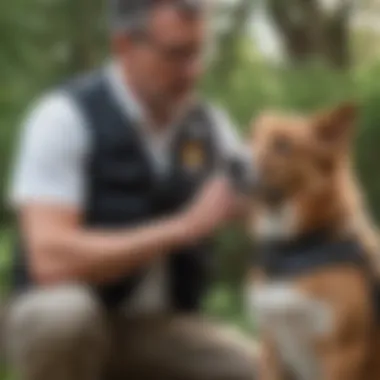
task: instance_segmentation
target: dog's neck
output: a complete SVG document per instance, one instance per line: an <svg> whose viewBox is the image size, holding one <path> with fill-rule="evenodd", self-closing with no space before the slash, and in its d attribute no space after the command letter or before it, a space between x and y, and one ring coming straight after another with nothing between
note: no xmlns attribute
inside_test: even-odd
<svg viewBox="0 0 380 380"><path fill-rule="evenodd" d="M292 240L296 239L300 236L307 235L316 231L326 230L330 230L332 235L340 235L350 233L353 228L350 215L354 215L358 213L350 211L353 208L358 209L350 199L339 199L342 192L333 188L337 186L332 184L330 189L319 193L313 192L304 192L301 194L296 194L276 204L269 204L265 202L258 202L255 208L253 221L251 227L251 232L256 240L262 241L279 240Z"/></svg>
<svg viewBox="0 0 380 380"><path fill-rule="evenodd" d="M352 236L358 239L373 262L380 268L380 254L378 237L373 224L366 210L361 190L351 170L348 166L345 171L341 171L340 176L331 184L332 188L326 194L298 196L288 199L278 204L274 207L270 207L261 201L254 207L252 219L250 225L250 231L255 241L288 240L293 240L302 235L324 228L329 228L334 236Z"/></svg>

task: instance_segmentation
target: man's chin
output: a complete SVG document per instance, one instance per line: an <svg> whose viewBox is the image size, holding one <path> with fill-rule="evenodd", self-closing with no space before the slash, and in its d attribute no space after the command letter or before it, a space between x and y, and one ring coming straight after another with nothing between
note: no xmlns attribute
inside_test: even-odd
<svg viewBox="0 0 380 380"><path fill-rule="evenodd" d="M174 93L172 93L165 96L161 96L160 101L161 104L163 108L174 110L178 109L182 109L183 107L187 108L193 104L195 98L194 94L187 92L176 93L178 92Z"/></svg>
<svg viewBox="0 0 380 380"><path fill-rule="evenodd" d="M177 93L174 97L173 95L172 100L173 104L176 104L176 106L181 108L183 107L188 108L192 106L196 101L196 96L195 92L183 91L185 92Z"/></svg>

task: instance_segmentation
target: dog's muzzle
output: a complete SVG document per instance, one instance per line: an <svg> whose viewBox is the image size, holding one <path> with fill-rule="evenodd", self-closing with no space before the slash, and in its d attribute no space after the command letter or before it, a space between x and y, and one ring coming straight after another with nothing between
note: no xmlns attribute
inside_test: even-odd
<svg viewBox="0 0 380 380"><path fill-rule="evenodd" d="M229 158L225 163L225 169L227 176L236 190L246 195L250 195L256 192L259 188L259 181L257 173L254 166L253 159L249 153L243 152L242 153Z"/></svg>

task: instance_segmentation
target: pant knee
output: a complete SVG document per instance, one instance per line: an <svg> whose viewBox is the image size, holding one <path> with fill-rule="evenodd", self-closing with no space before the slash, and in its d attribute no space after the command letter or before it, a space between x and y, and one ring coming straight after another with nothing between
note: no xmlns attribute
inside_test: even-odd
<svg viewBox="0 0 380 380"><path fill-rule="evenodd" d="M201 358L198 363L199 367L197 369L197 376L192 378L211 380L257 380L257 363L253 358L238 352L230 352L227 347L226 352L221 352L211 356L208 358Z"/></svg>
<svg viewBox="0 0 380 380"><path fill-rule="evenodd" d="M232 328L225 327L222 329L215 328L215 330L210 332L213 342L213 348L209 350L209 355L204 362L205 372L202 374L204 379L223 380L254 380L258 379L257 368L258 368L259 348L257 342L238 331Z"/></svg>
<svg viewBox="0 0 380 380"><path fill-rule="evenodd" d="M258 364L256 360L250 359L246 357L242 357L238 358L231 358L231 367L222 374L220 378L224 380L254 380L258 379L258 370L257 366Z"/></svg>
<svg viewBox="0 0 380 380"><path fill-rule="evenodd" d="M67 350L85 346L93 348L103 346L106 341L106 328L101 308L91 294L85 287L75 286L63 286L33 290L17 298L10 307L6 322L7 332L6 338L9 356L18 358L36 350L40 352L55 352L54 348L59 346L60 350L67 349Z"/></svg>

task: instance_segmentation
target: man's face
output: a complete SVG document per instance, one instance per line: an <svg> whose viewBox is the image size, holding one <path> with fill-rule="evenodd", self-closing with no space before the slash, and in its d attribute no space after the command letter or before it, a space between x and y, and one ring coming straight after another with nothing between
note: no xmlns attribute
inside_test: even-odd
<svg viewBox="0 0 380 380"><path fill-rule="evenodd" d="M160 6L153 10L147 23L146 31L137 37L122 37L119 53L119 58L127 69L139 92L150 101L163 106L173 107L190 95L203 70L202 59L203 47L206 35L204 15L189 13L170 4Z"/></svg>

